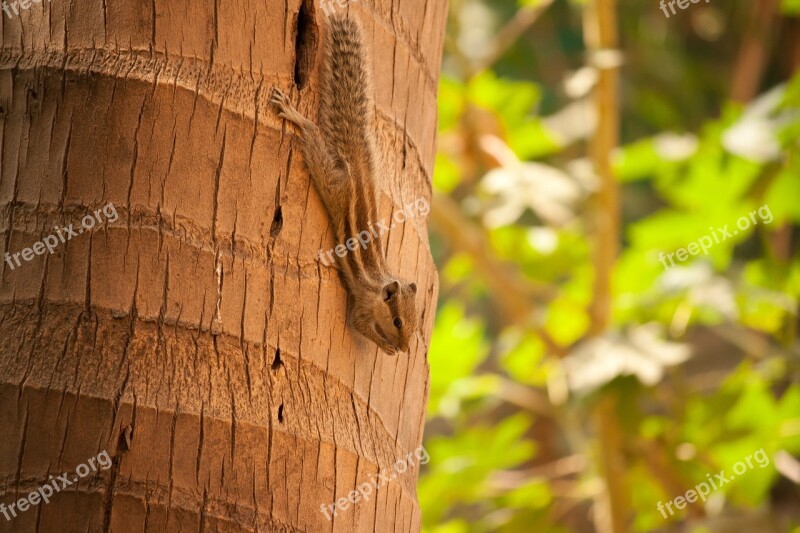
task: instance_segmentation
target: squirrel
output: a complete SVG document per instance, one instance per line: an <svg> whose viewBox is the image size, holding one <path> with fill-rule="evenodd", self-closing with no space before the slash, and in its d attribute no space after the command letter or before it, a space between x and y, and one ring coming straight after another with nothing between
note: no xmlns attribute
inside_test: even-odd
<svg viewBox="0 0 800 533"><path fill-rule="evenodd" d="M368 71L362 29L355 21L339 16L330 17L330 29L326 42L325 57L320 79L320 104L318 125L301 115L282 91L274 88L271 102L279 111L278 116L294 124L299 132L304 162L334 228L337 241L341 243L372 225L378 214L377 177L377 158L374 137L374 103ZM417 329L416 284L402 280L390 272L379 235L375 234L375 240L369 245L355 246L346 254L336 256L341 276L349 294L348 306L350 325L389 355L408 351L410 342Z"/></svg>

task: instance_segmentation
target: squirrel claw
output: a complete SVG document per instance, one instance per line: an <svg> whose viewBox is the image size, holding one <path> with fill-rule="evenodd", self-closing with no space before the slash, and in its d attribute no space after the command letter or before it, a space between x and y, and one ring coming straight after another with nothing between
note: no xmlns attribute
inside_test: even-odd
<svg viewBox="0 0 800 533"><path fill-rule="evenodd" d="M270 101L274 105L282 109L282 111L287 104L287 98L285 94L281 91L276 88L273 90L273 94Z"/></svg>
<svg viewBox="0 0 800 533"><path fill-rule="evenodd" d="M395 356L399 353L399 349L397 348L393 345L388 343L389 342L384 342L379 345L379 346L383 352L384 351L387 355L391 356Z"/></svg>

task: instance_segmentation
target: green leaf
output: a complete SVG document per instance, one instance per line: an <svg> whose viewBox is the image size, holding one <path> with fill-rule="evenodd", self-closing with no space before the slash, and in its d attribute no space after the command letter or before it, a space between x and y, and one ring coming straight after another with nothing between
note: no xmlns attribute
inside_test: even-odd
<svg viewBox="0 0 800 533"><path fill-rule="evenodd" d="M466 99L466 88L464 84L452 78L443 77L440 82L438 100L438 111L439 129L440 133L445 132L456 126L463 112Z"/></svg>
<svg viewBox="0 0 800 533"><path fill-rule="evenodd" d="M435 189L439 192L448 193L457 187L460 182L461 176L460 169L455 161L448 156L441 153L437 153L433 180Z"/></svg>
<svg viewBox="0 0 800 533"><path fill-rule="evenodd" d="M509 129L509 144L517 156L522 159L527 160L536 159L557 153L563 148L563 144L549 131L541 120L537 118L532 118Z"/></svg>
<svg viewBox="0 0 800 533"><path fill-rule="evenodd" d="M534 334L527 334L507 352L501 359L501 365L517 382L533 385L545 385L547 381L547 373L545 368L540 364L545 354L545 347L542 341Z"/></svg>
<svg viewBox="0 0 800 533"><path fill-rule="evenodd" d="M780 7L781 13L788 16L795 16L800 15L800 0L782 0Z"/></svg>
<svg viewBox="0 0 800 533"><path fill-rule="evenodd" d="M788 221L796 223L800 223L800 182L800 164L792 164L783 169L778 175L769 189L765 197L765 204L774 216L775 220L775 227L779 226ZM794 161L799 161L796 157Z"/></svg>
<svg viewBox="0 0 800 533"><path fill-rule="evenodd" d="M500 78L490 71L485 71L471 80L468 87L468 94L471 101L480 106L499 114L506 126L514 126L524 123L531 114L540 97L540 92L537 86L530 82L516 81Z"/></svg>
<svg viewBox="0 0 800 533"><path fill-rule="evenodd" d="M468 377L487 354L483 327L479 320L467 318L463 307L453 300L443 306L438 313L428 357L431 370L431 385L428 416L432 417L443 414L453 417L452 404L447 405L452 409L445 413L441 413L442 401L454 381Z"/></svg>

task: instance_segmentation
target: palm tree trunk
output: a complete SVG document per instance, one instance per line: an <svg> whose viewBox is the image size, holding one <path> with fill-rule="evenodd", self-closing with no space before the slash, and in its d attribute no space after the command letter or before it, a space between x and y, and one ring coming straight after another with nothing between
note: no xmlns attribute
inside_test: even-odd
<svg viewBox="0 0 800 533"><path fill-rule="evenodd" d="M415 489L419 463L328 521L322 509L414 451L421 443L428 386L427 349L435 311L437 280L428 247L426 220L410 220L388 235L388 258L399 274L417 281L424 311L420 338L409 354L390 359L345 326L346 294L335 270L320 263L318 251L335 245L322 205L309 183L297 145L267 104L273 85L292 92L302 111L313 116L318 95L314 86L327 19L310 0L217 2L193 0L45 0L0 16L0 248L4 258L0 273L0 481L0 531L419 531L421 519ZM349 6L370 40L378 111L375 125L384 169L380 186L384 216L419 198L430 199L435 144L436 90L447 5L439 2L362 0ZM64 473L74 482L34 505L30 494ZM53 235L60 235L52 252L35 253ZM92 212L96 221L91 231L83 224Z"/></svg>

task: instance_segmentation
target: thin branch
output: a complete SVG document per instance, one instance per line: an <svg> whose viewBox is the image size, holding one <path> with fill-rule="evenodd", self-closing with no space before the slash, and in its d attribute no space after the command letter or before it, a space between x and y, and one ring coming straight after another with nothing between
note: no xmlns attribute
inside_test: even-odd
<svg viewBox="0 0 800 533"><path fill-rule="evenodd" d="M519 9L509 22L497 33L496 37L489 47L488 52L482 57L474 62L471 74L472 76L491 66L510 48L553 2L553 0L543 0L535 5L526 6Z"/></svg>
<svg viewBox="0 0 800 533"><path fill-rule="evenodd" d="M537 415L553 419L557 419L558 414L554 409L547 396L538 390L505 378L501 376L496 376L501 385L495 393L498 398L508 403L527 410Z"/></svg>
<svg viewBox="0 0 800 533"><path fill-rule="evenodd" d="M731 99L738 102L746 103L753 99L758 92L764 72L766 68L770 49L771 36L774 32L774 18L778 5L777 0L757 0L751 4L754 12L749 30L740 48L731 84Z"/></svg>
<svg viewBox="0 0 800 533"><path fill-rule="evenodd" d="M678 496L686 493L692 486L669 461L668 455L660 444L647 439L637 439L636 444L637 455L641 458L653 477L658 481L668 495ZM704 508L706 503L697 501L697 505L689 506L687 513L693 520L705 516Z"/></svg>
<svg viewBox="0 0 800 533"><path fill-rule="evenodd" d="M542 479L551 480L580 473L587 467L587 460L585 456L580 454L575 454L561 458L549 463L526 469L509 471L496 471L492 473L489 483L493 486L507 490L517 488L536 479Z"/></svg>

